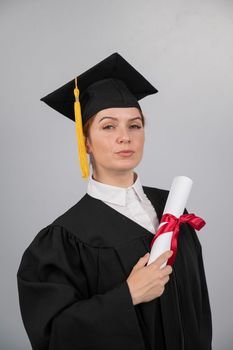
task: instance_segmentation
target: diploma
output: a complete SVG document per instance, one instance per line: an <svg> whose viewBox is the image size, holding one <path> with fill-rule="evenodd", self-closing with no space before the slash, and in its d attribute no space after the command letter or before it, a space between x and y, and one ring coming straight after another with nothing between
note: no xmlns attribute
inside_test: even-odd
<svg viewBox="0 0 233 350"><path fill-rule="evenodd" d="M193 227L199 230L205 225L205 221L199 217L198 217L193 214L183 214L192 186L193 182L191 179L185 176L177 176L173 180L165 206L163 213L162 218L157 231L151 243L151 250L149 259L147 265L148 265L158 258L161 254L168 250L173 250L173 254L171 258L162 265L161 264L161 268L165 266L167 262L172 265L174 263L176 255L177 242L180 224L186 222L190 223Z"/></svg>

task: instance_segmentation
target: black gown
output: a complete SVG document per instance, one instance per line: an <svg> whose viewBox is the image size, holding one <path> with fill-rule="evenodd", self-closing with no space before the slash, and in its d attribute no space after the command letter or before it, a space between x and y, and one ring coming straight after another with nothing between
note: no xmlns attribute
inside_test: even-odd
<svg viewBox="0 0 233 350"><path fill-rule="evenodd" d="M181 225L176 260L173 266L173 271L162 295L149 302L133 305L131 295L126 280L138 259L150 250L149 246L154 235L143 227L98 199L92 197L86 193L78 202L37 234L23 254L17 274L20 307L24 326L34 350L168 350L211 350L212 328L211 312L203 262L201 245L194 229L187 223ZM145 193L154 207L160 221L169 191L142 185Z"/></svg>

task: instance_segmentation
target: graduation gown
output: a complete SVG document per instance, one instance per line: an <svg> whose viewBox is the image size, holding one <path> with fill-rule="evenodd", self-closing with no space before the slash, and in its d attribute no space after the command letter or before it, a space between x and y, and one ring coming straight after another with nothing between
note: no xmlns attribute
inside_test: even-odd
<svg viewBox="0 0 233 350"><path fill-rule="evenodd" d="M78 202L37 234L23 254L17 274L20 307L24 326L34 350L135 350L211 350L212 331L211 312L203 262L201 245L194 229L187 223L181 225L176 260L173 266L173 271L162 295L148 302L133 305L128 285L126 280L137 260L147 252L154 235L143 227L98 199L92 197L86 193ZM146 186L141 186L154 207L160 221L169 191Z"/></svg>

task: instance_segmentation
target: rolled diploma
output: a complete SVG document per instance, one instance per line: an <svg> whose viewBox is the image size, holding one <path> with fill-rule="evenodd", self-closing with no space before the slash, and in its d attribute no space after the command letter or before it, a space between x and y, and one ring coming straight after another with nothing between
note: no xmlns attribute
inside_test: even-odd
<svg viewBox="0 0 233 350"><path fill-rule="evenodd" d="M166 203L163 214L168 213L172 214L177 217L181 216L183 213L192 187L193 181L189 178L185 176L176 176L173 180ZM155 241L152 247L147 265L148 265L158 258L161 254L170 249L171 245L172 232L168 232L160 235ZM166 265L167 261L161 265L161 269ZM166 223L162 222L159 226L158 229Z"/></svg>

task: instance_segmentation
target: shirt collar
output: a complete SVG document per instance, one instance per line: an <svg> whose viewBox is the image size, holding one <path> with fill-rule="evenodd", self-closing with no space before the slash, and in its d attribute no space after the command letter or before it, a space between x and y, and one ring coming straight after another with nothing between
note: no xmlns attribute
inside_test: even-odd
<svg viewBox="0 0 233 350"><path fill-rule="evenodd" d="M130 186L127 188L119 187L106 184L99 182L93 179L92 174L89 178L89 180L87 188L87 193L93 197L110 203L120 205L125 207L126 203L127 190L132 189L134 190L137 195L139 199L139 200L144 201L144 192L138 174L134 172L136 179L134 183Z"/></svg>

